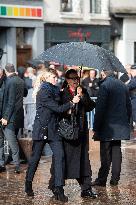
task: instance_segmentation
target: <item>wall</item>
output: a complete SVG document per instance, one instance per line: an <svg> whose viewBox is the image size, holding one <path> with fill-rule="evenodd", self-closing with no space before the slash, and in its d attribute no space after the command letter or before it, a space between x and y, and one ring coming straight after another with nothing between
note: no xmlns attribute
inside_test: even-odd
<svg viewBox="0 0 136 205"><path fill-rule="evenodd" d="M110 0L110 9L112 13L136 13L136 0Z"/></svg>
<svg viewBox="0 0 136 205"><path fill-rule="evenodd" d="M95 14L91 15L90 12L90 0L81 0L82 2L81 1L82 9L81 7L82 13L70 12L61 12L60 5L61 0L44 0L44 6L45 10L44 17L44 21L47 23L58 23L65 24L63 23L72 24L92 24L97 25L95 24L104 25L109 25L109 0L102 0L102 14L94 15Z"/></svg>
<svg viewBox="0 0 136 205"><path fill-rule="evenodd" d="M134 42L136 42L136 16L134 19L134 17L132 18L126 18L124 19L123 28L123 33L124 49L124 60L125 64L128 63L132 63L133 65L134 61Z"/></svg>

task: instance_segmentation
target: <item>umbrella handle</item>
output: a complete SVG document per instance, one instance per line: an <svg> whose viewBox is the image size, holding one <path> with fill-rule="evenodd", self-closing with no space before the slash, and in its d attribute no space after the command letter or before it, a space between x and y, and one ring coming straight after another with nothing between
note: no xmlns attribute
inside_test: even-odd
<svg viewBox="0 0 136 205"><path fill-rule="evenodd" d="M79 85L81 85L81 83L82 71L83 63L80 68L80 70L79 77L80 77L79 81Z"/></svg>

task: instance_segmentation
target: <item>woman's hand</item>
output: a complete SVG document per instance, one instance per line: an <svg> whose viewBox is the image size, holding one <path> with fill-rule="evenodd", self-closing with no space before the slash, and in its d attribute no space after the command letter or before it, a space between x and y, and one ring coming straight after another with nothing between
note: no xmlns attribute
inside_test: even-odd
<svg viewBox="0 0 136 205"><path fill-rule="evenodd" d="M8 122L6 119L2 118L0 121L2 125L7 126Z"/></svg>
<svg viewBox="0 0 136 205"><path fill-rule="evenodd" d="M77 103L80 101L80 96L79 98L78 93L75 97L74 95L72 102L76 104Z"/></svg>

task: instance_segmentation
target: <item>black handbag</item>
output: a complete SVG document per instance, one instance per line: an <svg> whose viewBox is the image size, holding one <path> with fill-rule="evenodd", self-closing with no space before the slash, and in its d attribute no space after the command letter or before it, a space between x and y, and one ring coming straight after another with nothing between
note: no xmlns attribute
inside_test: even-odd
<svg viewBox="0 0 136 205"><path fill-rule="evenodd" d="M59 134L61 137L66 139L67 140L77 140L79 136L79 127L76 120L76 115L75 117L72 113L71 116L68 120L68 118L64 118L60 120L59 124L59 128L58 130Z"/></svg>

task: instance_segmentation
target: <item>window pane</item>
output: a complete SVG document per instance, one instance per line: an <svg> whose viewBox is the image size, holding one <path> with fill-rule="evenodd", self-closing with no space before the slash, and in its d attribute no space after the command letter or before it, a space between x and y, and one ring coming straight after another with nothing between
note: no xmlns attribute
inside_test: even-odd
<svg viewBox="0 0 136 205"><path fill-rule="evenodd" d="M72 0L61 0L61 11L64 12L72 12Z"/></svg>
<svg viewBox="0 0 136 205"><path fill-rule="evenodd" d="M90 0L90 13L101 13L101 0Z"/></svg>

